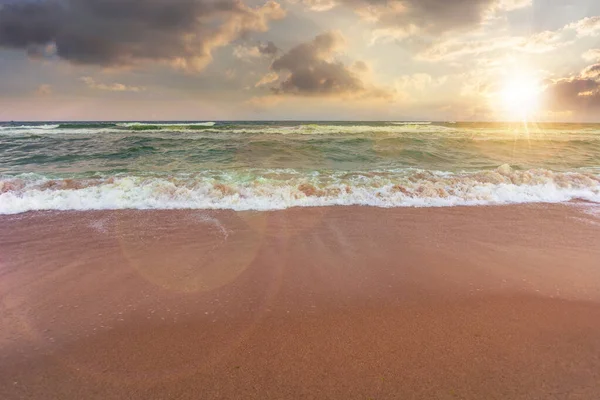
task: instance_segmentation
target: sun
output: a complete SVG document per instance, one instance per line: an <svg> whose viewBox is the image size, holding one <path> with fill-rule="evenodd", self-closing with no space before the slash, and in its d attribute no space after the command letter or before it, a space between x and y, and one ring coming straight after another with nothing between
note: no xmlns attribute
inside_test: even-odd
<svg viewBox="0 0 600 400"><path fill-rule="evenodd" d="M528 74L516 74L506 79L499 93L500 106L507 119L526 121L532 119L539 110L540 104L540 100L542 89L538 80L534 77Z"/></svg>

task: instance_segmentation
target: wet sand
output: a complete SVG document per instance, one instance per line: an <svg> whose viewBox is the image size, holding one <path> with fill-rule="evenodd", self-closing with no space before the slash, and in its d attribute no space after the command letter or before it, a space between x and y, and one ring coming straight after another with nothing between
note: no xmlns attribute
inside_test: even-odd
<svg viewBox="0 0 600 400"><path fill-rule="evenodd" d="M273 212L193 211L136 211L38 212L0 217L0 399L526 399L600 399L600 217L583 204L409 209L382 209L362 207L307 208Z"/></svg>

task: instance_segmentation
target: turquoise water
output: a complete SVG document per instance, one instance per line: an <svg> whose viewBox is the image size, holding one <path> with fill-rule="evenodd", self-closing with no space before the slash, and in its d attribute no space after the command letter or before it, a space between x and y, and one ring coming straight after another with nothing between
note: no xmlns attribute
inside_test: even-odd
<svg viewBox="0 0 600 400"><path fill-rule="evenodd" d="M566 201L577 198L600 201L600 124L408 123L380 122L242 122L110 123L0 123L0 214L47 209L190 208L277 209L295 206L306 206L359 204L385 207L408 206L443 206Z"/></svg>

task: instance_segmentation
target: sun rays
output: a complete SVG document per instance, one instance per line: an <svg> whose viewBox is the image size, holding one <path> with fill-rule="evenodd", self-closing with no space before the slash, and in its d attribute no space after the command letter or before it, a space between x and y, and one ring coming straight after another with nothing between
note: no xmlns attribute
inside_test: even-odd
<svg viewBox="0 0 600 400"><path fill-rule="evenodd" d="M501 85L502 85L496 96L498 110L504 120L524 122L534 121L540 110L542 93L543 89L538 78L534 75L525 71L518 71L507 76Z"/></svg>

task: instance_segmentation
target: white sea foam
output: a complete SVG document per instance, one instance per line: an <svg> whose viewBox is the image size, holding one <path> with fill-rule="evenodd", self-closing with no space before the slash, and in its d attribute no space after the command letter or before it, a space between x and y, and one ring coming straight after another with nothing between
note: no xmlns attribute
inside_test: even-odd
<svg viewBox="0 0 600 400"><path fill-rule="evenodd" d="M204 126L209 127L213 126L217 123L210 121L208 122L195 122L191 123L181 122L160 122L156 123L148 122L139 122L117 123L118 126L126 127L147 126L157 126L161 127L180 126Z"/></svg>
<svg viewBox="0 0 600 400"><path fill-rule="evenodd" d="M332 125L310 124L303 124L295 126L283 127L249 127L227 130L228 132L237 133L250 133L283 134L315 135L328 134L361 134L400 133L442 133L457 132L454 128L436 125L421 123L408 123L408 124L370 125Z"/></svg>
<svg viewBox="0 0 600 400"><path fill-rule="evenodd" d="M163 132L187 132L191 133L198 132L217 134L221 133L244 134L320 135L325 134L365 134L432 133L445 133L458 132L453 128L430 124L420 123L377 125L338 125L316 124L302 124L290 126L238 125L218 125L214 122L190 123L151 123L134 122L130 123L119 123L114 126L96 127L72 127L56 125L8 126L0 126L0 135L12 135L21 136L25 134L42 135L96 135L100 133L126 133L134 130L137 134Z"/></svg>
<svg viewBox="0 0 600 400"><path fill-rule="evenodd" d="M311 135L332 134L366 134L389 133L408 133L413 132L417 133L456 132L454 128L436 125L429 123L414 123L375 125L364 124L350 125L322 124L309 124L304 123L296 125L276 125L272 126L258 125L237 124L231 125L217 125L213 122L199 123L175 123L165 124L141 123L137 122L120 124L118 126L126 128L147 127L146 131L190 131L189 127L205 127L201 132L216 133L255 134ZM158 129L150 129L155 126Z"/></svg>
<svg viewBox="0 0 600 400"><path fill-rule="evenodd" d="M127 133L133 131L137 134L163 132L207 133L216 134L224 133L241 134L304 135L367 134L371 135L386 134L392 135L419 134L433 134L443 138L469 138L477 140L508 140L523 139L530 141L538 140L569 141L580 139L587 140L600 140L598 126L584 127L553 126L536 125L526 126L518 125L513 128L491 125L486 127L466 126L455 126L450 123L443 125L425 121L421 122L393 122L373 124L321 124L299 123L295 125L277 124L253 124L247 123L219 124L215 122L198 122L194 123L178 122L122 122L104 126L100 123L95 126L61 124L6 126L0 126L0 135L15 135L20 136L25 134L44 135L62 134L69 135L96 135L100 133ZM428 135L428 139L436 138Z"/></svg>
<svg viewBox="0 0 600 400"><path fill-rule="evenodd" d="M41 125L18 125L4 126L0 126L0 131L5 130L23 130L32 129L49 130L58 128L60 126L57 124L45 124Z"/></svg>
<svg viewBox="0 0 600 400"><path fill-rule="evenodd" d="M93 127L87 128L83 127L79 128L62 128L58 125L38 125L36 126L22 126L18 127L10 126L12 127L6 126L0 127L0 135L9 136L16 136L18 137L30 135L42 136L49 135L96 135L102 133L106 133L119 132L118 128L108 126L101 128Z"/></svg>
<svg viewBox="0 0 600 400"><path fill-rule="evenodd" d="M414 121L412 122L391 122L392 124L399 125L429 125L433 123L430 121Z"/></svg>
<svg viewBox="0 0 600 400"><path fill-rule="evenodd" d="M381 207L432 207L466 205L504 204L535 202L563 202L579 199L600 203L600 176L589 173L558 173L545 170L515 171L506 165L495 170L472 173L444 173L423 171L344 173L291 173L287 171L266 171L249 180L247 176L221 175L219 179L209 175L170 177L121 177L81 180L52 180L32 175L0 180L0 214L12 214L35 210L165 209L203 209L272 210L296 207L349 205L361 205Z"/></svg>

